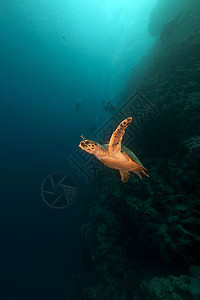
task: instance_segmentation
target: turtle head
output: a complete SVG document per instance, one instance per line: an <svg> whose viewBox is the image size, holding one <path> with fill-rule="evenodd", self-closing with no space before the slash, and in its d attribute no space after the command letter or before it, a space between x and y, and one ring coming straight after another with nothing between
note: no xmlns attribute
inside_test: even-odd
<svg viewBox="0 0 200 300"><path fill-rule="evenodd" d="M86 139L82 136L80 136L84 139L80 142L79 146L81 149L91 154L95 154L95 153L98 148L98 144L92 141Z"/></svg>

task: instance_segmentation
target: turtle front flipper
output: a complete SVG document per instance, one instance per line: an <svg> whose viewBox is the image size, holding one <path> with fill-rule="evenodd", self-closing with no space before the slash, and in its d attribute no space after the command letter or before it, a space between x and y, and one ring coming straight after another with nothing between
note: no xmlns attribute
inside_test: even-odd
<svg viewBox="0 0 200 300"><path fill-rule="evenodd" d="M128 171L124 170L119 170L121 176L121 180L125 183L128 182L130 175L130 173Z"/></svg>
<svg viewBox="0 0 200 300"><path fill-rule="evenodd" d="M121 152L121 143L123 136L125 132L125 130L130 124L132 120L132 118L130 117L121 122L117 128L113 133L111 137L108 145L108 149L110 154L115 153L117 153Z"/></svg>

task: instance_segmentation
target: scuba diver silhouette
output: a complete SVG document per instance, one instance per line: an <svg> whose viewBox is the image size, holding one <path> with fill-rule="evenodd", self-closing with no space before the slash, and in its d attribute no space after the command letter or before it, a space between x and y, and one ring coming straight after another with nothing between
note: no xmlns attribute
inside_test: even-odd
<svg viewBox="0 0 200 300"><path fill-rule="evenodd" d="M115 102L112 100L111 100L106 103L103 101L102 100L103 107L105 111L113 113L116 108Z"/></svg>
<svg viewBox="0 0 200 300"><path fill-rule="evenodd" d="M75 107L76 113L79 113L80 111L80 107L83 100L82 100L80 97L76 103Z"/></svg>

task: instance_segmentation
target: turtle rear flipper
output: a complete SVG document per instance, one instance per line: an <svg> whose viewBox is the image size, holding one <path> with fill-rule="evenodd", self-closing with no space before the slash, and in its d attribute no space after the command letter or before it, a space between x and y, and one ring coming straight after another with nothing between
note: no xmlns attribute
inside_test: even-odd
<svg viewBox="0 0 200 300"><path fill-rule="evenodd" d="M130 175L130 173L128 171L124 170L119 170L121 176L121 180L125 183L128 182Z"/></svg>
<svg viewBox="0 0 200 300"><path fill-rule="evenodd" d="M150 177L149 176L146 172L147 169L144 167L140 165L136 164L137 166L136 168L134 165L134 169L133 167L132 172L139 176L140 178L141 180L142 178L142 174L146 176L146 177Z"/></svg>

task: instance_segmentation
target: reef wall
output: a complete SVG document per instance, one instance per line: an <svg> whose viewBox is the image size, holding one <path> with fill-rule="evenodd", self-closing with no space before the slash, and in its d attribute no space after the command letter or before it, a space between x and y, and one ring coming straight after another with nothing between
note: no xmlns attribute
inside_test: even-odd
<svg viewBox="0 0 200 300"><path fill-rule="evenodd" d="M159 36L163 26L166 22L172 18L175 18L180 12L184 12L195 16L199 14L200 14L199 0L158 0L158 2L156 6L152 11L150 16L149 25L149 33L153 36Z"/></svg>
<svg viewBox="0 0 200 300"><path fill-rule="evenodd" d="M155 118L150 117L140 122L140 131L136 136L132 149L137 149L136 153L148 170L150 177L141 180L133 174L127 184L122 183L118 172L107 168L99 174L94 183L93 193L89 198L89 215L88 222L83 228L83 237L86 246L85 269L83 288L86 300L95 300L166 299L200 299L200 293L200 169L200 34L200 18L190 18L174 32L166 43L157 42L148 59L148 65L140 82L135 82L132 76L124 93L124 99L137 88L159 112Z"/></svg>

